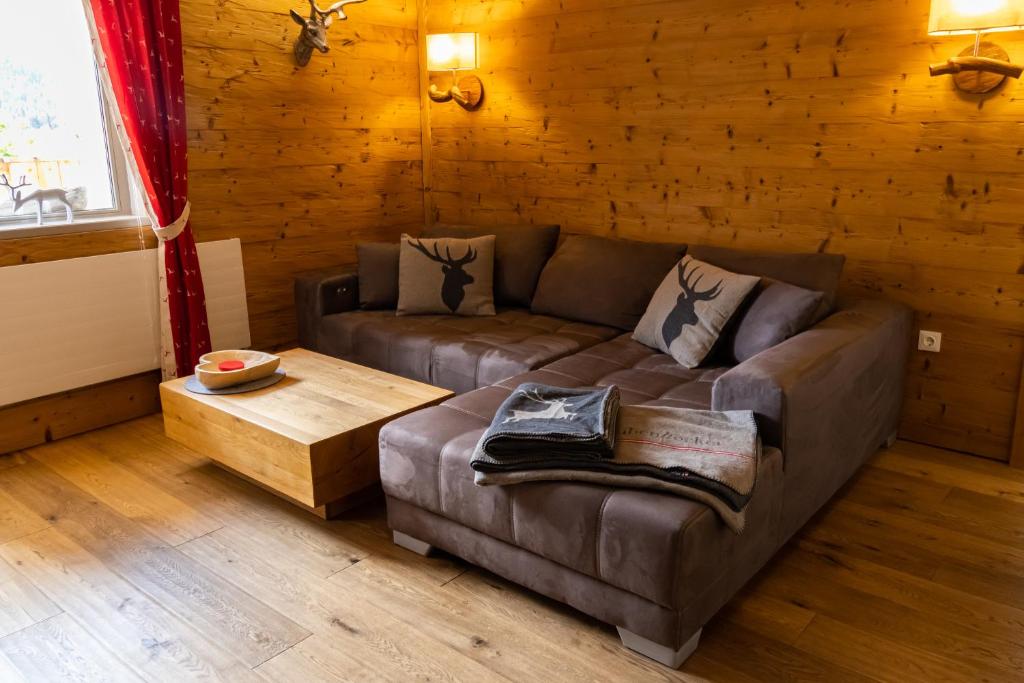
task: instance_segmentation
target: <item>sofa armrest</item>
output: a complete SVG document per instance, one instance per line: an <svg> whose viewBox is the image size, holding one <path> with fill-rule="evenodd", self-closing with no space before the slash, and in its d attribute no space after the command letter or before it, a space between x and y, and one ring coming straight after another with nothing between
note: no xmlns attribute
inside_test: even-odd
<svg viewBox="0 0 1024 683"><path fill-rule="evenodd" d="M869 457L896 432L900 418L912 320L911 310L900 304L878 300L863 300L851 303L816 326L740 364L720 376L713 386L712 405L715 410L754 410L764 443L782 448L787 485L791 482L799 489L793 495L816 499L820 505Z"/></svg>
<svg viewBox="0 0 1024 683"><path fill-rule="evenodd" d="M322 316L354 310L359 307L358 280L355 265L346 265L304 273L296 275L294 287L299 346L316 351L318 345L317 332Z"/></svg>

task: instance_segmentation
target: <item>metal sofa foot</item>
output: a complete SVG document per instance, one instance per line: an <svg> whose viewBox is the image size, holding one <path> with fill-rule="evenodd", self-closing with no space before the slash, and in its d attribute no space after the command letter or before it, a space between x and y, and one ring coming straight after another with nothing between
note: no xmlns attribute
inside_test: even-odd
<svg viewBox="0 0 1024 683"><path fill-rule="evenodd" d="M898 432L894 431L893 433L888 436L884 442L883 447L887 449L892 448L895 444L898 438Z"/></svg>
<svg viewBox="0 0 1024 683"><path fill-rule="evenodd" d="M678 669L697 649L702 630L698 630L689 640L676 650L644 638L621 627L616 627L622 642L625 647L656 661L673 669Z"/></svg>
<svg viewBox="0 0 1024 683"><path fill-rule="evenodd" d="M395 544L422 556L428 556L433 550L433 546L425 542L398 531L393 531L393 540Z"/></svg>

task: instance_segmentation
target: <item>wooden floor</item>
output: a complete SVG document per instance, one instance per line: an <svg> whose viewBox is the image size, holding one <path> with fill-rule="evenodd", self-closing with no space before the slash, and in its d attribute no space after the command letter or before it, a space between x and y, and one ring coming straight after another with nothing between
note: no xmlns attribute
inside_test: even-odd
<svg viewBox="0 0 1024 683"><path fill-rule="evenodd" d="M337 522L326 523L238 480L163 437L158 417L150 417L0 458L0 681L27 680L387 680L607 680L848 681L1022 680L1024 671L1024 471L902 442L880 456L706 628L700 648L679 673L670 671L620 648L612 628L451 558L425 559L391 545L381 505L370 505Z"/></svg>

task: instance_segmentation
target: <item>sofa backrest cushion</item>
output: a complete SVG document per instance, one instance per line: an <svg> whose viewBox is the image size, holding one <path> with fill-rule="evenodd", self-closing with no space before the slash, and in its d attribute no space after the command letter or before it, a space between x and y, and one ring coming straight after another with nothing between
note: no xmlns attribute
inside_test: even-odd
<svg viewBox="0 0 1024 683"><path fill-rule="evenodd" d="M392 309L397 307L398 297L399 263L400 245L396 243L356 243L359 304L363 310Z"/></svg>
<svg viewBox="0 0 1024 683"><path fill-rule="evenodd" d="M837 291L845 259L844 255L817 253L779 253L751 251L703 245L692 245L688 253L695 258L734 272L771 278L810 290L824 293L823 299L811 322L813 324L830 314L834 308Z"/></svg>
<svg viewBox="0 0 1024 683"><path fill-rule="evenodd" d="M686 255L663 279L633 334L633 339L643 344L669 354L683 367L696 368L705 360L733 316L760 281L759 277L732 273Z"/></svg>
<svg viewBox="0 0 1024 683"><path fill-rule="evenodd" d="M504 306L530 307L541 272L557 246L560 228L556 225L502 225L485 227L464 225L435 225L426 228L421 235L425 237L454 237L467 238L488 235L495 235L494 295L496 304Z"/></svg>
<svg viewBox="0 0 1024 683"><path fill-rule="evenodd" d="M403 234L400 243L399 288L397 315L426 314L448 314L464 316L494 315L493 276L495 237L491 235L467 239L455 238L415 238Z"/></svg>
<svg viewBox="0 0 1024 683"><path fill-rule="evenodd" d="M802 288L770 278L763 278L741 307L723 335L715 355L724 363L730 365L741 363L801 332L810 326L824 299L824 293Z"/></svg>
<svg viewBox="0 0 1024 683"><path fill-rule="evenodd" d="M633 330L643 315L655 291L665 276L686 253L686 245L643 242L571 234L565 238L542 272L531 310L536 313L614 327L624 330Z"/></svg>

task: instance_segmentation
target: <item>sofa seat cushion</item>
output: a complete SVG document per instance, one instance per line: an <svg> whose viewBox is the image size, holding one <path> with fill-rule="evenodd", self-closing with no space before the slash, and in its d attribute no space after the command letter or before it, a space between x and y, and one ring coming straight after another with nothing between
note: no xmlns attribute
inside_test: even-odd
<svg viewBox="0 0 1024 683"><path fill-rule="evenodd" d="M619 385L622 403L628 405L648 404L703 409L710 409L712 385L729 367L704 367L689 369L682 366L670 356L634 341L626 334L559 360L529 374L501 383L511 391L521 382L532 381L561 386L606 386L612 384Z"/></svg>
<svg viewBox="0 0 1024 683"><path fill-rule="evenodd" d="M657 492L613 488L576 482L542 482L503 487L476 487L468 460L501 402L523 381L536 381L565 387L618 384L623 403L709 408L712 381L721 370L686 370L665 354L657 353L623 336L539 369L454 398L442 405L417 412L390 423L381 432L380 458L383 487L389 496L417 506L670 608L688 603L712 588L728 568L728 558L760 557L776 539L781 503L781 454L773 449L766 453L748 512L748 526L737 536L705 504Z"/></svg>
<svg viewBox="0 0 1024 683"><path fill-rule="evenodd" d="M501 310L493 317L466 317L443 315L396 316L394 311L352 311L326 316L322 319L318 333L318 350L323 353L461 393L491 384L538 367L613 337L620 332L611 328L567 321L552 317L532 314L522 309Z"/></svg>

